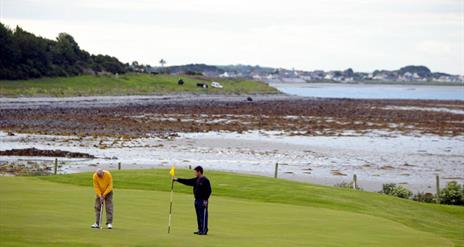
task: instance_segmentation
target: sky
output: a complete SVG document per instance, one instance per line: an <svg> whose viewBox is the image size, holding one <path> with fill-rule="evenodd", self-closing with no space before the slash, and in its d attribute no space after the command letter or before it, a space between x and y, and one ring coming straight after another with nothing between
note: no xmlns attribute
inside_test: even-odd
<svg viewBox="0 0 464 247"><path fill-rule="evenodd" d="M370 72L376 69L397 69L406 65L426 65L433 71L464 74L464 0L251 0L41 0L0 0L0 21L13 28L17 25L39 36L55 39L60 32L70 33L83 49L93 54L106 54L114 56L124 62L137 62L157 66L160 59L165 59L168 66L191 63L203 63L216 65L243 64L306 70L340 70L352 68L356 71Z"/></svg>

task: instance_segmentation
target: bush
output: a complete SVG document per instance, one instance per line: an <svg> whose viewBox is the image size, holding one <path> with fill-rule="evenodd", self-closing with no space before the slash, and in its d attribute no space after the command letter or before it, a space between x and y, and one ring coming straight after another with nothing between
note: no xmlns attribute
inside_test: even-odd
<svg viewBox="0 0 464 247"><path fill-rule="evenodd" d="M457 205L464 205L464 188L459 184L455 181L450 181L445 188L440 191L440 203L444 204Z"/></svg>
<svg viewBox="0 0 464 247"><path fill-rule="evenodd" d="M420 202L424 202L429 203L435 202L435 196L431 193L419 192L413 196L413 200Z"/></svg>
<svg viewBox="0 0 464 247"><path fill-rule="evenodd" d="M184 73L187 75L191 75L196 76L194 75L202 76L203 74L203 73L195 71L193 71L189 70Z"/></svg>
<svg viewBox="0 0 464 247"><path fill-rule="evenodd" d="M353 189L353 184L352 180L351 182L347 182L343 181L340 183L338 183L334 185L335 187L344 188ZM362 190L359 186L355 189L358 190Z"/></svg>
<svg viewBox="0 0 464 247"><path fill-rule="evenodd" d="M383 184L382 192L381 190L380 193L384 193L383 194L395 196L401 198L405 198L407 199L411 197L413 193L406 188L400 185L397 185L393 183L388 183L390 184Z"/></svg>

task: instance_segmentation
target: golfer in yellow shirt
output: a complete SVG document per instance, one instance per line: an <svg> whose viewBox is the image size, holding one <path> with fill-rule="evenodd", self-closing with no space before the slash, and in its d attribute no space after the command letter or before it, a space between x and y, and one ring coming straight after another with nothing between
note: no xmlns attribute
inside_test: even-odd
<svg viewBox="0 0 464 247"><path fill-rule="evenodd" d="M113 211L113 201L112 203L113 195L113 182L111 173L109 171L98 169L93 175L93 184L96 195L95 204L95 211L96 219L95 223L90 227L95 228L99 228L103 222L100 222L100 215L102 208L102 204L105 203L106 207L106 217L107 221L106 224L108 229L112 229Z"/></svg>

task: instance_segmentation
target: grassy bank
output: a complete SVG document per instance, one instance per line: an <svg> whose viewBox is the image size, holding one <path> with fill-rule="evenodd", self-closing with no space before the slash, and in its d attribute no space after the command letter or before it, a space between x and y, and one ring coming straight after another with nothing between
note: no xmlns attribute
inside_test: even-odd
<svg viewBox="0 0 464 247"><path fill-rule="evenodd" d="M16 97L17 96L55 96L59 97L74 96L113 95L141 95L171 93L189 93L212 94L266 94L279 92L275 88L271 87L265 83L251 80L234 79L210 78L199 76L156 75L131 73L117 76L110 75L100 76L85 75L72 77L44 78L31 80L5 81L0 81L0 96ZM204 89L196 86L196 82L206 82L210 85L211 81L218 81L223 85L223 89L210 88ZM185 84L180 87L177 83L180 78L184 79Z"/></svg>
<svg viewBox="0 0 464 247"><path fill-rule="evenodd" d="M376 194L261 177L218 172L207 172L213 186L213 195L211 203L211 236L203 241L193 237L191 233L195 226L192 203L191 188L176 184L174 215L175 232L171 235L165 234L166 226L170 181L167 170L114 171L115 186L116 222L114 231L105 233L92 231L88 228L92 220L92 204L93 196L90 173L44 177L0 177L0 194L2 198L2 214L0 218L1 240L11 245L37 242L45 246L56 244L110 246L112 242L123 246L270 246L457 246L464 246L464 207L427 204ZM179 176L190 178L192 171L179 171ZM48 237L38 234L44 229L46 233Z"/></svg>

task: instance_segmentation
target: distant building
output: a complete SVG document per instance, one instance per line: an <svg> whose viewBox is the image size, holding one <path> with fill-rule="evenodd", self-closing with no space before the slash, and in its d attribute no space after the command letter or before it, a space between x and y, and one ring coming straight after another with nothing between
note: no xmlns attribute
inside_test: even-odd
<svg viewBox="0 0 464 247"><path fill-rule="evenodd" d="M229 78L230 76L228 72L224 72L224 73L219 75L219 77L224 78Z"/></svg>

